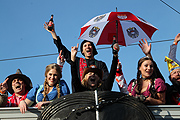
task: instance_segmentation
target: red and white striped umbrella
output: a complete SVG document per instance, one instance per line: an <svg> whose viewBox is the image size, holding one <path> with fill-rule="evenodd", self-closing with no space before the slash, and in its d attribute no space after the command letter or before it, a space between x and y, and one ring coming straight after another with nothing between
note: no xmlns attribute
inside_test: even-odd
<svg viewBox="0 0 180 120"><path fill-rule="evenodd" d="M93 42L98 45L105 44L112 44L114 35L118 38L117 40L120 46L121 45L126 46L145 38L150 40L153 34L157 29L157 28L143 19L132 14L133 13L127 12L110 12L105 14L97 16L93 18L88 22L81 28L81 32L79 38L80 39L88 40Z"/></svg>

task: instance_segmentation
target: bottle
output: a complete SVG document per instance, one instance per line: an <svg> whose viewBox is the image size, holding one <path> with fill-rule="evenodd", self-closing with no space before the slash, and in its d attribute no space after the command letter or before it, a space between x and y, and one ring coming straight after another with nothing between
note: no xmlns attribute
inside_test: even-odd
<svg viewBox="0 0 180 120"><path fill-rule="evenodd" d="M51 15L51 17L48 23L48 30L53 31L53 15Z"/></svg>

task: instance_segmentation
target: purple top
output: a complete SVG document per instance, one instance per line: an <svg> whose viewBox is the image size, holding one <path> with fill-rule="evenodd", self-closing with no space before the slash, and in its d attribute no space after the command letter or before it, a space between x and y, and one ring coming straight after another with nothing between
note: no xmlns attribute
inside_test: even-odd
<svg viewBox="0 0 180 120"><path fill-rule="evenodd" d="M157 89L157 93L158 92L162 92L167 90L165 89L167 89L165 84L163 80L161 78L157 78L155 81L155 89ZM132 96L136 96L136 92L135 89L137 86L137 84L135 85L132 91L131 92L133 81L134 83L134 79L132 80L131 81L128 86L128 89L126 90L130 91L128 92L132 94ZM149 88L151 85L151 83L149 83L147 90L144 92L140 94L146 96L151 96L151 93L149 92ZM159 85L160 87L158 89L157 88Z"/></svg>

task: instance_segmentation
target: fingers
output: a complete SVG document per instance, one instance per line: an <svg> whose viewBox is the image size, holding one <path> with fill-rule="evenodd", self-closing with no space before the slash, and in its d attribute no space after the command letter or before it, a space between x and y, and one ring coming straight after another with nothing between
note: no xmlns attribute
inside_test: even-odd
<svg viewBox="0 0 180 120"><path fill-rule="evenodd" d="M79 46L79 43L77 43L77 50Z"/></svg>
<svg viewBox="0 0 180 120"><path fill-rule="evenodd" d="M8 78L6 78L6 79L3 83L3 84L8 83L6 82L10 79Z"/></svg>

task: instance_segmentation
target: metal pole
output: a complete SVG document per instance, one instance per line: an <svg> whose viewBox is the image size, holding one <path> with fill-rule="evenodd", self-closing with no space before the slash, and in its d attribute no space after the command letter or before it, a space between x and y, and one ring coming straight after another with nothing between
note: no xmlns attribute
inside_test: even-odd
<svg viewBox="0 0 180 120"><path fill-rule="evenodd" d="M96 120L99 120L99 111L98 110L99 106L98 99L97 90L93 91L95 92L95 97L96 109Z"/></svg>

